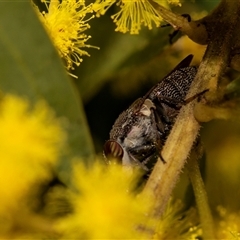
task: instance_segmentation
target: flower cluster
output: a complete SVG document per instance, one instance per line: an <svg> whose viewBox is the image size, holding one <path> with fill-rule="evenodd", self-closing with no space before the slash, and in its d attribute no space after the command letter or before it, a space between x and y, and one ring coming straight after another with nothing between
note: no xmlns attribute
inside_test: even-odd
<svg viewBox="0 0 240 240"><path fill-rule="evenodd" d="M0 237L5 238L13 237L18 238L51 238L57 235L59 239L117 239L175 239L179 238L190 239L200 238L202 234L195 208L182 212L182 203L170 200L163 215L159 218L151 215L153 200L145 198L138 192L139 176L138 172L131 173L114 163L106 165L99 161L95 161L88 169L79 158L73 160L72 187L55 187L44 194L45 208L44 214L35 212L31 207L40 200L41 196L34 194L36 187L41 182L49 182L52 175L50 170L55 166L60 156L60 151L63 147L66 140L66 135L62 129L60 121L54 117L53 113L42 100L34 106L30 106L27 100L11 95L6 95L1 99L0 108L0 176L0 222L1 226ZM216 237L239 239L239 218L237 214L228 214L224 208L219 208L221 219L216 228Z"/></svg>
<svg viewBox="0 0 240 240"><path fill-rule="evenodd" d="M82 49L88 47L94 47L85 43L92 37L84 33L91 26L87 23L92 17L93 19L91 4L86 7L84 0L75 1L77 0L41 0L44 2L48 12L40 12L37 8L37 12L42 22L50 36L59 53L60 57L65 59L68 71L70 69L74 69L74 65L79 66L82 61L82 56L85 55L89 56L88 52ZM87 13L92 15L90 17L86 17Z"/></svg>
<svg viewBox="0 0 240 240"><path fill-rule="evenodd" d="M150 206L150 202L135 197L131 190L135 177L123 171L122 166L113 164L109 166L96 162L89 170L83 164L75 164L74 169L74 176L73 180L75 188L75 192L69 190L68 194L70 201L74 207L74 212L66 218L59 221L58 230L63 233L63 238L86 239L112 239L121 238L119 239L147 238L146 232L140 231L138 229L147 219L147 215Z"/></svg>
<svg viewBox="0 0 240 240"><path fill-rule="evenodd" d="M12 95L7 95L2 98L0 109L0 135L2 139L0 146L0 169L1 173L0 184L0 197L1 201L0 212L0 221L1 225L0 236L6 237L12 235L19 237L37 237L52 236L57 232L62 239L71 238L88 238L92 239L101 238L109 239L116 238L136 238L140 239L153 238L160 236L173 236L172 230L168 227L176 221L179 222L175 215L176 211L179 211L179 207L168 207L167 217L163 216L163 220L155 219L149 215L151 208L152 201L137 196L134 190L139 173L131 174L123 170L120 165L112 164L108 167L102 163L95 162L90 169L86 168L79 159L73 166L73 179L74 189L56 188L45 196L47 215L62 212L62 204L55 199L65 198L73 210L69 213L49 225L48 219L34 213L27 204L33 205L39 201L39 197L31 195L38 184L43 181L48 182L51 176L50 169L56 165L60 155L60 151L67 137L61 127L59 120L55 118L53 113L42 100L32 108L28 101ZM20 228L21 232L15 232L15 227ZM174 236L179 234L178 229ZM36 232L34 234L28 233L32 231ZM20 223L23 219L24 224Z"/></svg>
<svg viewBox="0 0 240 240"><path fill-rule="evenodd" d="M47 106L45 102L39 101L33 109L30 105L28 101L13 95L6 95L1 99L0 108L0 177L0 197L1 201L0 208L0 222L1 226L0 237L3 230L8 231L16 224L15 221L20 220L28 212L26 196L32 192L36 183L40 181L48 181L50 177L50 170L56 165L59 155L60 150L66 140L66 136L59 121L55 118L53 113Z"/></svg>
<svg viewBox="0 0 240 240"><path fill-rule="evenodd" d="M152 30L153 22L158 27L162 21L162 18L156 8L157 4L168 7L168 4L180 5L180 2L178 0L170 1L172 0L167 1L157 0L154 1L150 0L97 0L93 5L93 11L97 12L97 16L104 14L112 6L114 2L120 7L120 11L112 16L113 20L117 26L116 30L125 33L129 31L132 34L138 34L142 26L145 26Z"/></svg>
<svg viewBox="0 0 240 240"><path fill-rule="evenodd" d="M83 165L86 159L79 159L77 155L74 159L67 159L64 150L70 151L66 146L67 136L62 127L61 120L56 118L53 111L47 106L46 102L41 100L34 104L27 99L8 94L1 95L0 102L0 239L128 239L199 239L204 237L204 222L200 223L196 208L191 208L184 210L180 201L170 200L161 216L154 207L157 199L151 199L140 193L141 184L139 178L140 173L134 170L130 173L120 165L111 162L106 166L100 158L91 163L91 167ZM93 16L93 11L98 16L103 15L115 2L120 11L112 16L117 26L116 31L138 34L143 25L151 29L154 25L159 26L162 20L157 9L158 4L166 6L170 4L180 5L179 0L98 0L86 6L85 0L41 0L45 3L46 11L41 12L37 9L38 14L61 57L65 59L68 71L81 63L83 55L90 55L82 48L93 47L85 43L91 37L83 33L90 27L88 22ZM218 207L219 217L214 216L214 235L220 239L240 239L240 218L238 212L230 213L224 207ZM238 163L238 141L234 139L229 142L230 149L223 154L223 162L217 156L218 166L223 165L222 169L229 170L226 159L231 155ZM58 164L64 155L64 159L71 162L72 171L64 169L64 174L58 168ZM229 172L232 181L238 180L238 173L233 167ZM70 183L60 178L65 174L72 177ZM52 177L58 177L58 184L53 184ZM81 147L79 142L73 142ZM236 148L233 152L233 144ZM85 17L90 14L89 18Z"/></svg>
<svg viewBox="0 0 240 240"><path fill-rule="evenodd" d="M142 26L145 26L152 30L153 22L158 27L162 21L162 18L157 10L155 5L159 4L161 5L168 6L168 4L180 5L179 0L154 0L156 1L148 0L97 0L93 3L88 5L85 4L85 0L41 0L45 3L46 11L40 12L36 6L35 8L37 13L58 51L61 58L65 59L68 70L74 69L74 65L79 66L82 61L82 56L85 55L89 56L88 52L82 49L86 48L95 47L86 43L91 36L84 33L90 26L88 22L94 17L93 13L94 11L98 17L103 14L115 3L120 7L120 11L112 16L113 20L117 26L116 30L125 33L129 31L132 34L138 34ZM86 17L88 13L91 17Z"/></svg>
<svg viewBox="0 0 240 240"><path fill-rule="evenodd" d="M153 202L149 199L142 198L141 195L137 195L135 190L136 184L139 174L135 172L130 173L117 164L111 164L106 166L96 161L89 169L80 164L75 164L74 169L74 175L73 182L75 187L74 191L70 190L67 194L73 207L73 213L62 219L57 223L57 230L63 234L63 238L82 239L173 239L181 236L186 239L193 239L201 234L198 227L196 226L197 222L196 211L186 212L186 217L182 220L178 220L182 217L179 213L183 206L178 202L174 203L170 201L165 213L160 220L150 214Z"/></svg>

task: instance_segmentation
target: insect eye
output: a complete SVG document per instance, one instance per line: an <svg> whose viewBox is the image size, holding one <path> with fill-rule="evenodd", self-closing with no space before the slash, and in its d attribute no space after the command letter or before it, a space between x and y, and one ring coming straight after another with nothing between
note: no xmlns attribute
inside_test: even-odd
<svg viewBox="0 0 240 240"><path fill-rule="evenodd" d="M110 157L115 158L122 159L123 155L123 150L120 144L119 145L116 141L112 141L110 140L106 142L104 146L104 153L107 159L108 158L112 158Z"/></svg>

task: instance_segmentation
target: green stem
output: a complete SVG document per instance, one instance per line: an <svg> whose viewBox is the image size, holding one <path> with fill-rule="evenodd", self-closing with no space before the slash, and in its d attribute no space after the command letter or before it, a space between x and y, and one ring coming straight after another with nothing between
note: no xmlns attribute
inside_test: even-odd
<svg viewBox="0 0 240 240"><path fill-rule="evenodd" d="M208 202L207 194L205 188L201 175L199 167L198 162L197 163L198 156L194 150L187 164L187 168L190 180L192 184L196 201L197 206L200 218L201 225L203 233L203 238L206 239L215 239L214 234L214 226L210 208Z"/></svg>

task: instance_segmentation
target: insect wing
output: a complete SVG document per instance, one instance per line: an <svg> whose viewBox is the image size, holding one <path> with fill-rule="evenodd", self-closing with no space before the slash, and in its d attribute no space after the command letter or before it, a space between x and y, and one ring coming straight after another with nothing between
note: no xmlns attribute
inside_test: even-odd
<svg viewBox="0 0 240 240"><path fill-rule="evenodd" d="M193 55L191 54L189 55L182 60L168 75L166 77L169 75L171 75L171 73L178 69L185 68L183 67L188 67L190 64L193 58Z"/></svg>
<svg viewBox="0 0 240 240"><path fill-rule="evenodd" d="M137 165L146 170L150 170L147 165L151 165L152 159L154 163L157 156L161 150L167 137L168 136L178 114L180 109L184 102L186 95L195 76L198 68L189 66L194 55L189 55L184 59L161 81L157 84L142 98L137 99L130 107L121 114L115 122L111 131L110 132L110 140L105 143L104 152L106 157L111 156L122 160L122 165Z"/></svg>

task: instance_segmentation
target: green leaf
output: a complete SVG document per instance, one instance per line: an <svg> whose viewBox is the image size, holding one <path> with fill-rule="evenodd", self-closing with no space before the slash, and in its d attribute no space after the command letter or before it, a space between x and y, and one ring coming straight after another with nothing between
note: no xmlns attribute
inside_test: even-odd
<svg viewBox="0 0 240 240"><path fill-rule="evenodd" d="M64 117L68 119L69 125L68 129L69 141L69 152L68 156L78 156L89 160L94 154L93 146L85 116L81 100L73 87L71 80L68 76L56 51L49 39L43 27L39 21L29 1L22 1L2 1L0 4L0 67L1 71L0 88L4 93L11 93L26 97L35 103L38 99L45 99L48 103L55 111L58 117Z"/></svg>

